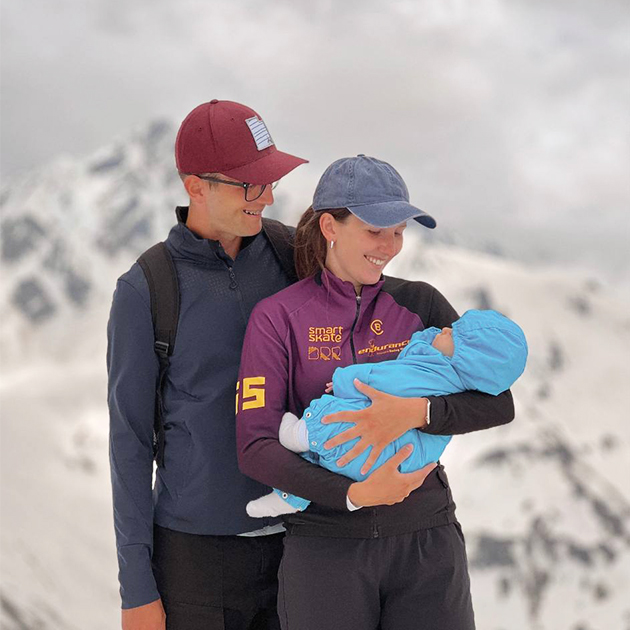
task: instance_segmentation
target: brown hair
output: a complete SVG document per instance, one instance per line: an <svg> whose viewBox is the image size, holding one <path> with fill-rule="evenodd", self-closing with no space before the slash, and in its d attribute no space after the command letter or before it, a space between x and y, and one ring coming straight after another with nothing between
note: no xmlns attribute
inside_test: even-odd
<svg viewBox="0 0 630 630"><path fill-rule="evenodd" d="M315 212L311 206L304 213L300 219L296 229L294 253L296 271L299 279L311 277L319 271L324 269L327 249L327 242L320 229L319 221L322 211ZM338 221L344 222L351 213L347 208L324 210Z"/></svg>
<svg viewBox="0 0 630 630"><path fill-rule="evenodd" d="M178 171L178 175L182 182L185 182L186 178L192 175L199 176L201 175L221 178L223 176L219 173L201 173L197 174L191 173L186 173ZM219 183L205 180L208 185L210 189L217 187Z"/></svg>

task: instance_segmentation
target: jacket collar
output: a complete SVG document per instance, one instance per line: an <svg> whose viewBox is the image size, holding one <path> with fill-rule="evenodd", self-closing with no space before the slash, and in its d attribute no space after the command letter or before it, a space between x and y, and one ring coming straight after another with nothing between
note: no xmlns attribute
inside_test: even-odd
<svg viewBox="0 0 630 630"><path fill-rule="evenodd" d="M186 226L186 222L189 208L186 206L179 206L175 209L178 222L171 230L168 237L168 242L176 252L180 254L184 257L204 262L209 262L219 261L224 263L232 260L229 255L225 252L219 241L203 238L197 235ZM238 255L239 257L247 251L249 245L255 241L261 234L243 238L241 248Z"/></svg>
<svg viewBox="0 0 630 630"><path fill-rule="evenodd" d="M346 304L348 300L356 301L356 293L353 285L351 282L340 279L327 269L325 269L316 275L315 282L326 292L328 299L332 298ZM378 295L384 282L383 276L380 281L372 285L363 285L360 296L362 306L372 302Z"/></svg>

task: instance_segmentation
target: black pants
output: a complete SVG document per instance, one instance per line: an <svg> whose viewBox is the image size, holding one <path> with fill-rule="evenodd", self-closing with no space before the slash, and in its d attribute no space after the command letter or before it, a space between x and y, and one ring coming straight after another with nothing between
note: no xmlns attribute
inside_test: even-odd
<svg viewBox="0 0 630 630"><path fill-rule="evenodd" d="M377 539L352 539L287 536L279 576L280 588L278 608L282 630L449 630L475 630L464 540L458 523L407 534Z"/></svg>
<svg viewBox="0 0 630 630"><path fill-rule="evenodd" d="M167 630L280 630L276 607L277 597L277 576L282 550L283 534L255 537L191 535L155 526L153 568L165 610Z"/></svg>

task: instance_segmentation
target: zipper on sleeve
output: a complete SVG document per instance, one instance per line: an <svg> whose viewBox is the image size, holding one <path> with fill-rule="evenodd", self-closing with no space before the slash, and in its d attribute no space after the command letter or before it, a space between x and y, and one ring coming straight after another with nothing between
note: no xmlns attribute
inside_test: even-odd
<svg viewBox="0 0 630 630"><path fill-rule="evenodd" d="M353 360L353 363L357 364L357 361L355 349L353 336L355 327L359 318L361 302L361 296L357 295L356 298L356 309L355 318L352 325L350 333L350 342Z"/></svg>

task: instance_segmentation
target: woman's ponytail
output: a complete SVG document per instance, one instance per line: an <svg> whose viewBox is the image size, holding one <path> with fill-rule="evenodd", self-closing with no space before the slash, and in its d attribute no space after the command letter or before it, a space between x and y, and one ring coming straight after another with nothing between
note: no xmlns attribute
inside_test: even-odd
<svg viewBox="0 0 630 630"><path fill-rule="evenodd" d="M294 260L297 274L300 280L315 275L319 270L324 270L327 250L327 243L321 231L319 223L321 211L315 212L311 206L304 212L296 228ZM350 215L350 211L345 208L324 210L335 219L342 222Z"/></svg>

